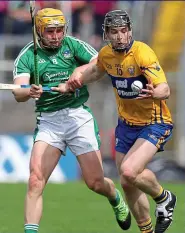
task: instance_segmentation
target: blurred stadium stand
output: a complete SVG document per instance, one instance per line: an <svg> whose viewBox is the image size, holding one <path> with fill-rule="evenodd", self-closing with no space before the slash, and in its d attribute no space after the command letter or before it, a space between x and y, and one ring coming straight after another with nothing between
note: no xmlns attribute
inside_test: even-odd
<svg viewBox="0 0 185 233"><path fill-rule="evenodd" d="M162 65L167 75L172 94L168 102L175 122L175 126L173 138L167 146L167 150L164 154L164 158L168 161L173 161L185 168L185 125L184 100L185 91L184 78L184 73L185 51L184 47L185 25L185 3L177 1L165 2L167 1L115 1L113 5L108 9L126 9L131 15L133 22L133 32L135 40L141 40L149 44L157 54ZM98 50L103 45L102 36L102 32L99 28L102 18L101 13L96 10L103 1L95 2L90 1L57 1L58 6L63 10L68 20L70 20L68 33L78 37L88 42ZM105 77L98 83L90 84L89 89L91 96L88 103L94 112L100 127L102 138L102 153L104 157L111 157L114 152L113 148L114 140L113 130L117 123L117 116L115 102L111 84L109 79ZM19 30L19 33L13 33L14 29L12 8L10 9L6 1L0 1L0 23L5 26L0 29L0 82L5 83L12 83L12 77L13 61L22 47L27 43L32 40L31 29L27 32ZM32 134L35 125L34 102L31 100L26 103L16 103L10 91L0 91L0 112L1 116L0 127L0 134L25 133ZM27 9L24 4L18 6L23 8ZM164 168L164 161L161 160ZM24 3L26 1L18 1ZM20 21L20 18L16 20Z"/></svg>

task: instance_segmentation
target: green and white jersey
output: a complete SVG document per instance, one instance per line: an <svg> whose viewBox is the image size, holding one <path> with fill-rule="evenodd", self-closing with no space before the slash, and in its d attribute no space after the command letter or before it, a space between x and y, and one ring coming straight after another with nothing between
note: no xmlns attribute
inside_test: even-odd
<svg viewBox="0 0 185 233"><path fill-rule="evenodd" d="M88 44L80 40L70 36L67 36L63 39L61 48L56 52L50 52L41 48L42 47L38 46L38 62L39 78L41 86L57 86L62 83L68 80L70 76L73 72L75 68L88 63L98 55L97 51ZM80 90L79 97L76 98L74 94L70 95L64 95L60 93L56 92L44 92L38 101L36 101L36 112L51 112L66 108L76 108L80 106L88 100L89 94L86 86L83 86ZM14 79L19 77L24 76L30 77L30 84L34 83L34 47L32 41L23 48L15 61L14 66L14 72L13 70Z"/></svg>

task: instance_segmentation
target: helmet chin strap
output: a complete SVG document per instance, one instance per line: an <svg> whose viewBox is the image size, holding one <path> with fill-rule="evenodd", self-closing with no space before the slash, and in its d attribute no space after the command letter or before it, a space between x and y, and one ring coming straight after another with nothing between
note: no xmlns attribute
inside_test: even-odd
<svg viewBox="0 0 185 233"><path fill-rule="evenodd" d="M112 48L115 52L122 53L126 51L127 47L121 48L116 48L112 47ZM129 46L128 45L128 47L129 47Z"/></svg>

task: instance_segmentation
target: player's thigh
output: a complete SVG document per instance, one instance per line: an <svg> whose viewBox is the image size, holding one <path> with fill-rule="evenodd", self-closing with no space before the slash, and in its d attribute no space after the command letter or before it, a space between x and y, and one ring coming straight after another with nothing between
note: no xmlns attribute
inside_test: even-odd
<svg viewBox="0 0 185 233"><path fill-rule="evenodd" d="M172 133L173 126L172 125L164 124L160 124L156 123L158 124L150 125L146 126L139 130L137 137L137 139L133 145L127 153L123 161L124 167L125 168L129 168L133 170L137 173L138 173L142 172L148 163L150 162L157 151L162 151L165 144L170 138Z"/></svg>
<svg viewBox="0 0 185 233"><path fill-rule="evenodd" d="M158 150L156 146L149 141L145 139L141 138L138 138L134 144L125 156L122 162L121 169L124 170L131 170L135 172L137 175L137 173L141 173L149 162L150 162L157 151Z"/></svg>
<svg viewBox="0 0 185 233"><path fill-rule="evenodd" d="M95 151L93 151L83 154L77 156L77 159L79 163L82 173L84 179L86 183L90 183L96 181L102 181L103 179L103 172L102 163L101 154L99 150Z"/></svg>
<svg viewBox="0 0 185 233"><path fill-rule="evenodd" d="M30 164L30 173L35 175L40 179L44 179L46 183L47 181L58 162L60 158L61 154L61 151L57 148L54 147L50 145L45 142L41 141L38 141L34 143L31 155Z"/></svg>
<svg viewBox="0 0 185 233"><path fill-rule="evenodd" d="M129 170L133 171L137 173L142 171L146 165L152 158L157 151L157 148L153 144L146 140L140 138L135 140L134 136L131 135L135 133L133 128L131 131L130 129L125 132L125 133L129 131L130 130L129 135L130 137L128 141L128 136L124 135L124 131L120 134L118 142L116 146L116 163L118 171L120 175L127 170ZM120 176L121 180L121 183L125 183L123 176Z"/></svg>

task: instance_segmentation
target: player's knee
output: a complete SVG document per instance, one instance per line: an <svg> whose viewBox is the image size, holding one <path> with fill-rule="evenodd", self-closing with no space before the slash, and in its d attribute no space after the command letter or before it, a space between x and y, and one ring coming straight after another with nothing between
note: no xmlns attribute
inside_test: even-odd
<svg viewBox="0 0 185 233"><path fill-rule="evenodd" d="M29 179L28 188L28 192L30 193L41 194L44 188L45 184L45 182L43 176L42 176L40 172L40 174L35 172L32 172L30 175Z"/></svg>
<svg viewBox="0 0 185 233"><path fill-rule="evenodd" d="M132 185L128 180L122 177L121 178L121 185L124 191L130 191L128 190L132 189L133 186Z"/></svg>
<svg viewBox="0 0 185 233"><path fill-rule="evenodd" d="M132 169L132 167L127 165L122 164L124 165L121 167L121 178L122 176L124 180L128 183L129 183L133 184L135 181L137 177L137 172Z"/></svg>
<svg viewBox="0 0 185 233"><path fill-rule="evenodd" d="M101 193L101 192L103 188L103 179L98 177L93 179L92 179L87 182L86 182L89 189L95 192L100 193Z"/></svg>

